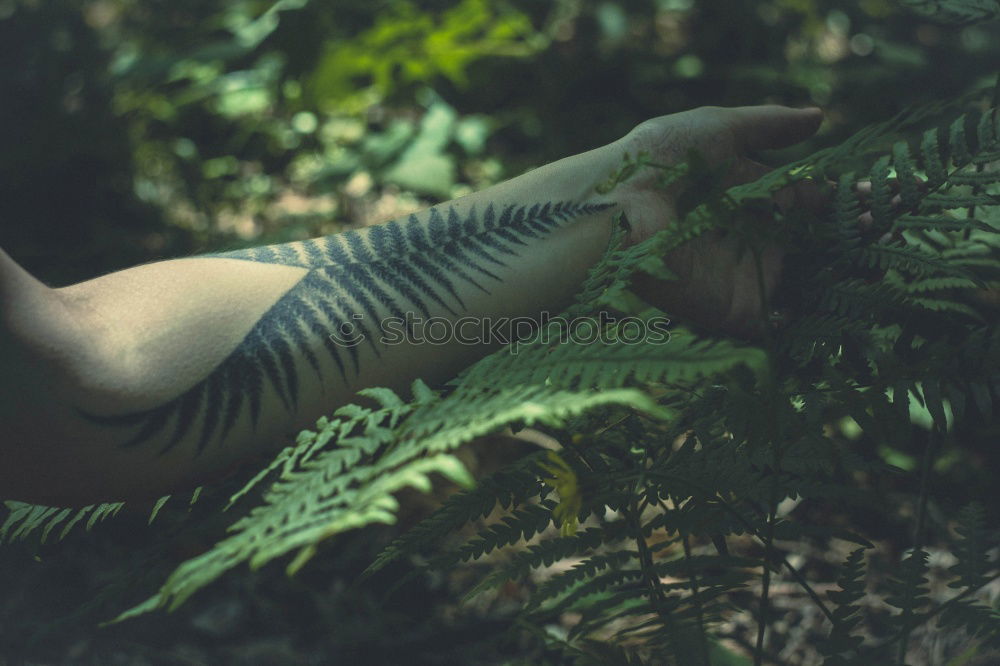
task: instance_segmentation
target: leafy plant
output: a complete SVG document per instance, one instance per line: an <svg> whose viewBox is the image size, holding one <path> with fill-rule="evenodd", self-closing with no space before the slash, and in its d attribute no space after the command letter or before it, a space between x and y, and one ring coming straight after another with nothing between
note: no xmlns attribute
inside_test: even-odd
<svg viewBox="0 0 1000 666"><path fill-rule="evenodd" d="M929 511L935 466L964 423L992 421L1000 378L1000 339L989 295L1000 288L1000 121L997 86L989 103L979 95L909 111L751 183L707 196L689 187L684 213L671 228L627 250L613 242L567 314L604 327L609 344L552 343L544 330L512 354L504 350L472 366L440 393L416 381L408 399L381 388L362 392L377 406L346 405L305 433L229 501L232 507L254 488L269 483L261 502L233 524L229 537L179 567L151 599L119 616L118 620L178 604L244 561L254 568L295 552L286 569L292 574L315 556L323 541L347 530L396 519L395 492L407 486L427 490L435 473L465 486L428 518L390 544L369 569L371 576L398 559L418 562L422 570L446 571L462 562L489 560L489 571L467 592L470 599L517 580L527 588L525 604L509 625L534 636L541 652L565 663L721 663L715 640L738 606L750 607L757 627L747 646L756 664L763 663L776 619L775 580L780 576L800 587L827 622L819 646L828 664L906 663L913 634L930 621L966 632L975 650L1000 644L998 613L976 597L997 576L996 537L985 508L971 504L956 514L950 599L938 602L930 593L929 545L944 538L947 526ZM786 311L757 348L677 327L666 345L616 343L620 322L601 324L598 311L645 317L651 310L627 289L635 271L666 276L663 253L703 233L737 233L756 257L767 241L787 244L789 289L763 312ZM806 509L836 506L868 511L879 506L909 508L913 532L907 552L894 560L894 574L869 584L871 535L817 519ZM558 452L539 451L475 483L453 452L459 445L502 427L543 429L563 446ZM755 213L779 188L807 179L837 182L830 216L788 211L765 225ZM859 545L835 572L836 588L825 595L793 556L791 544L829 544L835 540ZM16 505L0 535L21 539L34 530L68 529L86 514ZM945 19L978 20L995 16L993 2L916 3ZM860 228L857 180L870 181L871 228ZM695 163L663 172L665 183L700 183ZM837 423L849 423L876 447L859 448ZM615 180L654 166L635 155ZM880 637L864 626L878 612L889 615ZM865 597L874 595L893 610L873 611ZM908 473L886 461L916 459ZM883 491L891 483L904 490L893 496Z"/></svg>
<svg viewBox="0 0 1000 666"><path fill-rule="evenodd" d="M290 574L314 555L319 542L344 530L394 519L394 492L406 484L427 490L431 472L472 483L450 451L477 436L514 424L541 426L565 445L556 457L533 456L455 496L423 524L395 541L371 567L373 573L395 559L421 554L433 570L509 550L511 557L470 591L473 596L568 558L576 564L536 586L518 622L542 628L570 611L580 618L565 638L542 637L596 658L597 638L640 648L631 658L707 664L712 627L729 615L733 598L755 588L758 629L754 652L759 662L772 613L771 581L783 571L805 589L831 625L824 649L830 664L867 663L877 655L904 663L910 633L933 615L986 641L997 635L990 609L968 599L930 608L926 590L927 479L937 446L971 405L985 415L992 409L997 343L995 328L974 295L996 280L997 159L1000 135L995 109L962 114L922 133L914 144L892 140L896 132L928 118L924 112L907 115L692 209L675 227L628 251L613 246L595 269L571 313L592 312L613 303L623 313L641 305L618 284L631 270L655 271L664 247L713 228L744 234L751 252L764 230L733 219L745 206L794 181L835 173L843 162L858 163L865 148L888 144L892 153L875 158L869 171L873 227L860 230L851 172L840 177L833 219L804 221L789 214L778 228L801 253L791 267L797 286L783 304L797 313L789 325L770 332L762 351L676 329L669 344L553 344L542 334L513 353L500 352L467 369L444 396L416 383L411 402L382 389L365 392L380 408L345 407L283 452L266 472L278 475L262 504L233 525L233 535L179 568L156 596L121 617L183 602L190 594L242 561L258 566L297 549ZM831 525L803 521L779 509L784 500L870 504L873 491L850 481L857 476L895 473L878 458L864 458L823 426L844 415L887 446L907 447L911 437L910 400L925 407L931 418L917 498L916 543L884 590L886 603L897 608L890 637L873 645L857 634L865 571L863 549L852 552L840 576L840 591L825 601L776 544L781 541L846 539L871 548L867 538ZM967 509L961 520L956 584L970 597L997 574L987 554L993 543L981 510ZM469 540L440 552L441 539L492 516ZM730 555L726 542L746 534L760 546L756 556ZM899 184L901 203L893 206L891 174ZM927 185L909 187L922 174Z"/></svg>

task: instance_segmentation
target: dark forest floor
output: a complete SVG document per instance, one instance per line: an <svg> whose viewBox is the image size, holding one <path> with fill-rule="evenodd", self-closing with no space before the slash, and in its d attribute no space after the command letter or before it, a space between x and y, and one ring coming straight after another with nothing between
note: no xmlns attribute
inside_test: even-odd
<svg viewBox="0 0 1000 666"><path fill-rule="evenodd" d="M458 600L483 576L489 561L459 566L447 575L415 576L397 590L392 589L409 570L402 566L362 581L359 573L402 527L371 528L334 539L292 580L284 575L284 562L274 562L254 574L241 567L200 592L174 612L158 612L102 629L98 625L149 596L177 564L209 547L233 518L219 515L210 496L187 511L167 509L150 527L145 510L133 509L88 531L73 531L64 542L40 546L30 542L0 546L0 665L101 666L362 664L544 664L535 644L503 633L525 599L529 586L573 561L564 561L524 582L511 583L462 605ZM767 639L769 664L811 666L823 663L815 645L829 631L823 617L804 591L786 575L774 578L771 591L777 618ZM932 625L914 633L908 658L909 666L987 666L1000 663L1000 654L978 654L968 660L951 662L973 646L967 636L937 629ZM789 561L812 580L829 580L854 544L834 540L828 547L779 544ZM744 609L716 629L723 645L745 655L757 635L752 613ZM932 597L937 603L954 595L945 584L952 555L931 547ZM887 608L874 595L864 601L870 612L864 631L875 641L883 634ZM888 574L893 555L891 544L881 542L869 561L870 579ZM430 509L434 499L406 497L410 510L403 520L404 528ZM759 590L751 586L731 599L736 608L752 608ZM750 542L735 538L729 543L733 552L757 556ZM984 589L982 599L995 604L1000 595L1000 583ZM566 630L575 619L568 615L554 631ZM822 596L834 585L817 583L815 589Z"/></svg>

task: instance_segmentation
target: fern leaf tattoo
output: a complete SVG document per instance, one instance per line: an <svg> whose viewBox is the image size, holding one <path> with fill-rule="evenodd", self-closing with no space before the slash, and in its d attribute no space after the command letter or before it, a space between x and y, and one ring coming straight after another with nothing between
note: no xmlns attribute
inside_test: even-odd
<svg viewBox="0 0 1000 666"><path fill-rule="evenodd" d="M122 446L137 446L172 428L160 454L172 449L201 422L196 446L199 454L215 437L225 438L246 408L254 428L259 420L264 389L271 386L287 410L297 406L299 381L296 357L304 360L321 379L320 361L309 342L319 339L344 380L360 371L357 346L337 344L330 334L355 335L379 354L373 329L364 321L379 322L382 316L404 317L409 309L429 318L433 304L454 315L466 308L457 288L464 283L489 294L489 283L503 281L498 271L527 244L580 217L611 207L612 203L549 202L545 204L489 206L480 214L474 208L461 217L453 206L431 208L427 214L394 221L361 232L354 231L293 243L205 255L306 268L308 272L259 319L237 347L204 378L176 398L151 409L116 415L82 414L100 425L135 429Z"/></svg>

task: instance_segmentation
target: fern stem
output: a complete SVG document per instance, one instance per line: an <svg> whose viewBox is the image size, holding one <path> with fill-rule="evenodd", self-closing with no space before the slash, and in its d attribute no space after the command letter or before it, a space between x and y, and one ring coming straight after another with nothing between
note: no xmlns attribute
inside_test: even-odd
<svg viewBox="0 0 1000 666"><path fill-rule="evenodd" d="M986 587L1000 580L1000 574L996 574L978 586L966 588L964 591L933 609L925 613L914 615L914 620L910 627L910 631L927 622L946 610L966 599ZM875 655L884 650L900 639L900 636L893 636L873 648L870 652Z"/></svg>
<svg viewBox="0 0 1000 666"><path fill-rule="evenodd" d="M637 504L636 484L632 483L630 490L631 501L625 512L626 517L633 529L637 546L642 574L649 589L650 601L656 612L663 622L668 634L668 640L672 640L675 636L669 611L666 608L666 597L659 577L656 573L651 553L642 530L640 514Z"/></svg>
<svg viewBox="0 0 1000 666"><path fill-rule="evenodd" d="M986 580L979 586L966 588L963 592L959 594L938 606L934 609L920 615L914 626L915 627L928 621L947 609L959 603L968 597L973 595L984 588L991 585L1000 579L1000 573L998 573Z"/></svg>
<svg viewBox="0 0 1000 666"><path fill-rule="evenodd" d="M991 103L991 108L985 113L992 114L997 113L997 107L1000 107L1000 73L998 73L996 84L994 85ZM976 206L974 204L968 208L967 215L967 219L974 220L976 217ZM968 225L963 233L964 240L968 241L971 237L972 226ZM982 188L978 185L972 186L972 193L975 195L981 194ZM976 167L976 173L982 173L985 169L985 164L979 163ZM983 146L979 146L981 151Z"/></svg>
<svg viewBox="0 0 1000 666"><path fill-rule="evenodd" d="M711 666L708 648L707 637L705 630L703 606L700 600L697 575L692 566L690 565L692 554L688 533L683 533L682 538L685 559L689 566L689 575L692 593L694 597L696 609L702 659L703 666Z"/></svg>
<svg viewBox="0 0 1000 666"><path fill-rule="evenodd" d="M774 525L776 516L778 471L780 467L780 416L775 408L778 396L778 388L774 380L776 367L775 354L775 341L769 320L770 308L762 264L761 251L754 243L753 248L756 277L760 300L761 316L764 323L764 340L768 363L768 374L765 380L765 387L770 415L770 421L774 427L774 434L768 438L772 453L772 478L769 491L767 521L767 529L764 541L763 570L757 633L754 654L754 666L761 666L763 657L765 636L770 619L770 593L771 571L770 567L773 554Z"/></svg>
<svg viewBox="0 0 1000 666"><path fill-rule="evenodd" d="M767 525L767 533L764 540L765 550L763 560L762 584L758 622L758 628L754 653L754 666L761 666L762 662L765 636L770 614L770 602L769 593L771 573L770 568L770 561L772 556L775 510L772 496L771 509L768 514Z"/></svg>
<svg viewBox="0 0 1000 666"><path fill-rule="evenodd" d="M927 509L929 478L939 430L939 425L935 423L928 435L922 458L917 514L915 522L912 547L914 551L922 548ZM914 626L912 608L908 607L903 612L903 624L900 632L899 643L897 651L897 661L900 666L905 666L909 639Z"/></svg>
<svg viewBox="0 0 1000 666"><path fill-rule="evenodd" d="M786 557L782 556L782 562L793 578L803 589L812 601L834 626L838 624L833 614L805 578L800 571L791 564Z"/></svg>
<svg viewBox="0 0 1000 666"><path fill-rule="evenodd" d="M669 615L665 608L666 598L659 579L655 571L651 553L642 531L640 522L635 513L636 507L629 508L629 519L635 531L635 537L643 573L650 591L651 599L657 612L665 622L669 624Z"/></svg>
<svg viewBox="0 0 1000 666"><path fill-rule="evenodd" d="M785 557L781 556L782 562L794 578L806 592L826 618L833 624L838 624L832 612L801 574ZM716 492L714 497L724 509L738 520L743 528L763 545L765 541L758 533L755 527L738 511ZM688 479L682 479L669 474L648 470L649 476L660 477L666 480L681 481L709 495L713 495L712 491L693 482Z"/></svg>

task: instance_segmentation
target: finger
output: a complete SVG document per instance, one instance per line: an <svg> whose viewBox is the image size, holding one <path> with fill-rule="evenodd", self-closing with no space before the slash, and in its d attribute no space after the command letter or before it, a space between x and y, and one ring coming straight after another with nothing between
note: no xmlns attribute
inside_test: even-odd
<svg viewBox="0 0 1000 666"><path fill-rule="evenodd" d="M873 195L873 186L871 181L870 180L860 181L855 184L854 188L859 200L866 205L870 202ZM891 194L898 194L900 190L900 186L898 182L895 178L890 178L886 183Z"/></svg>
<svg viewBox="0 0 1000 666"><path fill-rule="evenodd" d="M742 107L729 109L731 125L741 149L754 151L783 148L800 142L814 135L822 122L823 114L821 109L815 107L800 109L774 105Z"/></svg>

